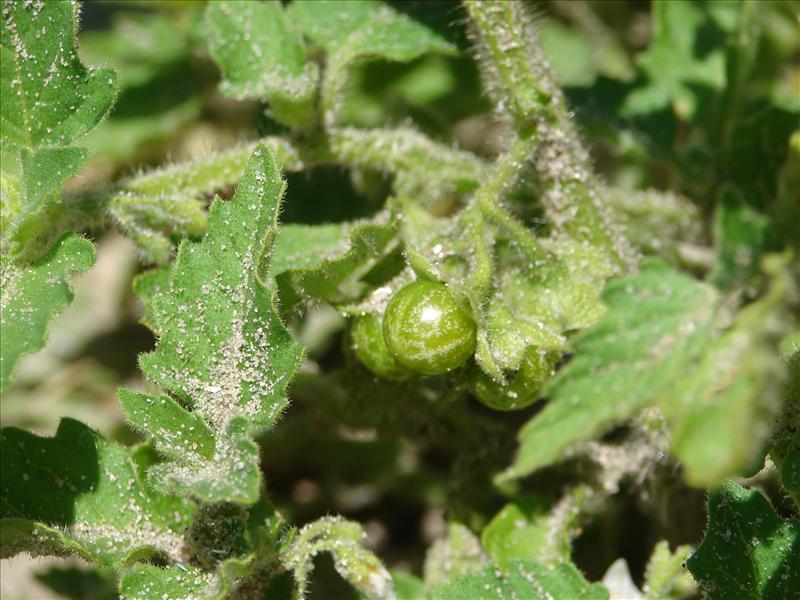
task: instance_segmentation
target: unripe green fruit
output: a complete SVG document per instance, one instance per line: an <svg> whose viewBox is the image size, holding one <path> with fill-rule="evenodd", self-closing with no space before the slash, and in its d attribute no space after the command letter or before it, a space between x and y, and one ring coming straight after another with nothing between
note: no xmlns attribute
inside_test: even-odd
<svg viewBox="0 0 800 600"><path fill-rule="evenodd" d="M380 316L375 314L366 314L355 319L351 328L351 345L359 361L369 370L380 377L391 380L401 380L407 378L410 374L403 366L398 363L390 353L384 340L382 320Z"/></svg>
<svg viewBox="0 0 800 600"><path fill-rule="evenodd" d="M431 375L443 374L463 364L475 352L477 327L472 317L460 307L442 283L420 279L409 284L396 293L387 306L383 320L383 335L389 351L400 364L419 373Z"/></svg>
<svg viewBox="0 0 800 600"><path fill-rule="evenodd" d="M471 369L467 383L471 392L481 403L490 408L502 411L518 410L526 407L538 400L545 383L551 378L554 372L554 367L558 359L558 353L542 351L532 347L526 354L519 369L508 383L504 385L499 384L483 372L477 364Z"/></svg>

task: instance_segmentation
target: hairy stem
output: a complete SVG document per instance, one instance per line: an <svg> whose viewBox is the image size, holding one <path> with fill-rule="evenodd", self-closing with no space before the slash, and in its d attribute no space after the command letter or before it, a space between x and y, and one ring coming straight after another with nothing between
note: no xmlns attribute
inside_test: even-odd
<svg viewBox="0 0 800 600"><path fill-rule="evenodd" d="M540 245L536 239L528 229L506 210L499 200L506 195L518 180L521 172L535 150L535 138L530 135L522 135L514 142L509 152L500 158L493 173L478 190L475 195L475 201L483 214L506 232L506 233L530 259L539 264L553 259L552 255Z"/></svg>
<svg viewBox="0 0 800 600"><path fill-rule="evenodd" d="M97 192L74 199L76 206L82 202L96 203L106 197L129 193L153 195L174 194L193 196L208 194L237 182L247 160L258 143L267 143L284 171L299 171L318 165L338 165L348 167L366 167L391 173L410 172L420 180L443 179L452 183L458 191L469 191L475 188L488 169L488 164L472 154L442 145L411 129L385 129L363 130L347 128L332 131L325 136L305 144L298 144L286 138L274 136L212 154L197 160L179 163L130 177L118 183L111 191Z"/></svg>
<svg viewBox="0 0 800 600"><path fill-rule="evenodd" d="M199 159L174 164L126 178L112 186L66 197L63 202L62 229L79 228L96 221L99 214L115 223L137 242L146 261L159 263L167 261L172 251L171 235L199 235L205 230L204 196L237 183L247 161L258 143L268 144L277 161L285 171L300 171L319 165L336 165L353 168L369 168L400 176L398 183L408 193L415 195L439 195L443 193L467 193L477 188L489 170L489 164L472 154L437 143L415 130L406 128L365 130L342 128L300 143L288 138L273 136L208 155Z"/></svg>
<svg viewBox="0 0 800 600"><path fill-rule="evenodd" d="M541 192L540 198L548 218L556 228L577 240L602 248L610 254L621 268L634 263L635 255L622 235L614 230L598 190L598 185L591 168L589 154L581 143L561 90L555 81L540 46L531 18L523 2L488 2L477 0L467 0L466 6L474 27L473 34L480 59L487 77L487 87L497 103L498 110L512 118L519 133L532 128L536 141L536 151L533 156L533 165Z"/></svg>

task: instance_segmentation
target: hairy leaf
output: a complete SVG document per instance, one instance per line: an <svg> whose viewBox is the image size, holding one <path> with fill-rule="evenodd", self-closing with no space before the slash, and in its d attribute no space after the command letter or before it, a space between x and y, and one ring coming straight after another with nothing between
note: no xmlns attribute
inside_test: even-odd
<svg viewBox="0 0 800 600"><path fill-rule="evenodd" d="M213 574L201 571L195 567L173 566L165 569L149 564L144 563L135 565L122 576L120 584L120 595L123 600L147 600L157 598L163 600L183 600L189 598L213 597L209 588L214 582Z"/></svg>
<svg viewBox="0 0 800 600"><path fill-rule="evenodd" d="M450 44L426 27L397 12L384 3L371 0L352 0L345 3L325 0L311 2L293 2L287 11L290 17L313 42L325 48L328 54L321 101L326 124L333 125L337 120L349 66L356 60L376 58L399 62L408 62L428 52L439 52L452 53L454 49Z"/></svg>
<svg viewBox="0 0 800 600"><path fill-rule="evenodd" d="M424 580L426 589L430 591L447 582L458 577L480 573L490 562L477 537L466 527L458 523L449 523L445 536L434 542L428 550L425 558L424 571Z"/></svg>
<svg viewBox="0 0 800 600"><path fill-rule="evenodd" d="M200 414L187 411L170 397L166 396L155 397L122 388L119 392L119 400L129 422L132 426L150 435L158 451L170 458L181 460L186 457L195 458L199 461L204 461L213 457L215 445L214 434Z"/></svg>
<svg viewBox="0 0 800 600"><path fill-rule="evenodd" d="M503 572L494 567L488 567L482 574L461 576L444 585L434 588L431 597L435 600L477 599L486 600L504 600L508 598L523 598L533 600L548 600L552 598L568 598L578 600L601 600L609 598L608 592L602 584L590 584L571 563L566 562L549 565L528 561L512 561Z"/></svg>
<svg viewBox="0 0 800 600"><path fill-rule="evenodd" d="M2 484L0 488L2 504L2 557L8 557L24 551L34 554L74 555L116 568L135 560L157 556L178 561L183 547L182 533L193 511L189 504L176 498L152 496L142 482L139 467L128 450L103 438L83 424L70 419L63 419L54 438L41 437L15 428L2 429Z"/></svg>
<svg viewBox="0 0 800 600"><path fill-rule="evenodd" d="M156 280L140 285L147 297L148 321L160 334L157 350L140 358L143 373L166 390L178 396L193 412L168 399L153 399L126 392L122 401L133 423L153 436L156 443L182 459L156 468L153 475L169 488L195 494L206 500L251 503L258 499L259 479L257 446L248 438L249 430L270 427L287 404L285 389L300 360L301 351L282 324L274 308L274 288L264 276L277 226L277 215L284 186L270 151L261 145L254 152L232 201L215 201L210 210L208 233L201 243L184 242L170 271L168 287L161 273ZM191 447L173 442L187 427L194 427ZM213 456L209 457L209 431L215 439ZM147 409L148 400L153 401L152 411Z"/></svg>
<svg viewBox="0 0 800 600"><path fill-rule="evenodd" d="M318 71L315 63L306 60L302 39L285 14L280 2L263 2L254 0L210 2L205 14L211 34L210 41L211 53L224 72L225 78L221 87L223 93L239 98L268 99L274 116L288 125L307 129L313 125L313 112Z"/></svg>
<svg viewBox="0 0 800 600"><path fill-rule="evenodd" d="M63 146L85 133L99 122L107 112L113 100L116 87L116 75L108 69L88 70L81 64L75 48L75 26L78 10L77 2L16 2L3 4L2 63L1 89L4 102L0 113L1 135L8 148L52 146Z"/></svg>
<svg viewBox="0 0 800 600"><path fill-rule="evenodd" d="M604 281L615 271L605 255L586 246L564 239L549 245L554 254L562 259L560 264L534 263L516 244L501 240L496 249L496 289L487 309L488 340L494 360L504 370L518 370L528 346L550 349L563 349L566 345L565 333L583 329L595 323L605 311L599 295Z"/></svg>
<svg viewBox="0 0 800 600"><path fill-rule="evenodd" d="M60 596L74 600L116 600L118 596L116 583L113 570L99 567L63 566L57 564L35 574L36 581Z"/></svg>
<svg viewBox="0 0 800 600"><path fill-rule="evenodd" d="M701 216L696 206L686 198L680 195L653 190L635 192L625 189L605 188L604 195L615 214L615 218L621 225L627 238L642 252L649 255L658 255L672 264L679 263L683 243L696 244L701 241L702 225Z"/></svg>
<svg viewBox="0 0 800 600"><path fill-rule="evenodd" d="M501 475L504 480L523 476L562 457L567 450L579 442L599 436L653 402L673 383L677 374L688 368L702 351L711 331L715 312L716 294L713 289L672 270L660 261L645 261L640 274L612 281L602 294L609 310L596 325L578 336L573 342L574 358L557 376L550 386L551 402L519 432L520 446L514 464Z"/></svg>
<svg viewBox="0 0 800 600"><path fill-rule="evenodd" d="M709 497L709 523L705 538L698 549L687 561L687 566L697 580L709 600L744 597L762 600L791 597L800 587L800 571L797 567L797 558L800 553L800 522L793 520L782 520L776 514L766 498L759 491L745 489L732 481L727 481Z"/></svg>
<svg viewBox="0 0 800 600"><path fill-rule="evenodd" d="M21 267L4 258L0 262L0 324L2 331L0 338L0 390L8 384L15 366L22 355L38 350L43 347L48 324L53 316L68 306L72 299L71 275L75 272L87 271L94 263L95 251L92 243L73 234L67 234L60 239L46 255L29 266Z"/></svg>
<svg viewBox="0 0 800 600"><path fill-rule="evenodd" d="M768 294L740 311L731 327L718 338L708 343L703 354L696 363L686 368L680 380L672 386L672 391L662 397L662 410L672 424L672 450L684 465L686 480L692 485L714 487L727 477L742 473L761 457L774 419L780 408L780 395L786 373L778 354L778 344L788 318L785 305L790 284L786 274L779 271L773 274L772 288ZM768 269L782 269L781 259L768 262ZM748 444L741 444L744 438L748 439Z"/></svg>
<svg viewBox="0 0 800 600"><path fill-rule="evenodd" d="M393 580L390 574L376 557L360 545L365 535L360 525L335 517L325 517L305 526L295 534L290 543L284 550L281 557L283 564L294 572L296 591L296 597L303 598L308 585L308 574L313 568L312 559L320 552L328 552L332 555L337 572L367 599L385 599L394 598Z"/></svg>
<svg viewBox="0 0 800 600"><path fill-rule="evenodd" d="M687 571L685 565L687 559L692 551L691 546L683 545L671 552L667 541L663 540L657 543L647 565L645 574L644 591L647 599L657 600L666 598L671 599L689 598L697 594L696 585Z"/></svg>
<svg viewBox="0 0 800 600"><path fill-rule="evenodd" d="M37 244L33 250L25 244L40 235L46 240L50 239L51 222L57 220L62 209L57 203L64 183L78 171L85 161L86 153L84 149L73 147L35 149L20 148L15 157L9 156L4 162L2 176L3 180L2 209L0 213L0 249L5 255L24 254L35 257L42 244ZM17 175L7 173L5 168L19 158L19 171Z"/></svg>
<svg viewBox="0 0 800 600"><path fill-rule="evenodd" d="M358 221L350 224L313 226L291 225L282 227L275 244L274 261L270 261L270 274L276 278L281 292L282 308L287 309L302 300L319 299L331 302L339 302L357 299L368 287L360 280L379 259L391 250L397 234L397 222L393 219L379 218L369 221Z"/></svg>
<svg viewBox="0 0 800 600"><path fill-rule="evenodd" d="M124 234L130 237L138 245L142 258L147 262L165 264L173 256L174 244L170 236L197 236L202 234L206 227L205 203L190 193L148 195L122 192L114 194L108 203L107 210L108 215Z"/></svg>
<svg viewBox="0 0 800 600"><path fill-rule="evenodd" d="M25 251L34 256L44 248L26 248L25 243L48 225L53 205L63 184L84 163L85 151L66 146L97 124L109 110L116 92L116 75L109 69L88 70L82 65L75 49L75 34L78 6L74 1L60 2L10 2L2 4L3 26L0 38L0 94L3 98L0 114L0 135L3 141L0 159L2 186L2 251L7 254Z"/></svg>
<svg viewBox="0 0 800 600"><path fill-rule="evenodd" d="M532 496L521 497L504 507L483 530L481 538L484 547L498 566L505 569L515 560L535 560L546 563L569 560L571 539L575 534L576 520L580 506L587 497L587 489L577 488L564 496L556 505L541 498Z"/></svg>
<svg viewBox="0 0 800 600"><path fill-rule="evenodd" d="M302 2L292 3L288 11L290 17L312 41L322 46L330 53L347 52L351 60L357 57L378 57L393 61L410 61L428 51L453 52L452 46L429 29L392 9L384 3L371 0L354 0L345 4L329 0L322 0L314 3Z"/></svg>

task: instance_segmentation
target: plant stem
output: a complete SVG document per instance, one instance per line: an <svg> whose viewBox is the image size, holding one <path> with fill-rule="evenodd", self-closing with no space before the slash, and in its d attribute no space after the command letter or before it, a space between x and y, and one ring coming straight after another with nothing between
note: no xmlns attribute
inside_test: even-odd
<svg viewBox="0 0 800 600"><path fill-rule="evenodd" d="M299 144L287 138L274 136L209 155L200 159L172 165L122 180L115 188L115 194L133 192L153 195L178 194L185 196L208 194L237 182L246 163L257 143L267 143L284 171L299 171L318 165L338 165L348 167L366 167L391 173L410 172L421 181L436 179L449 181L459 191L470 191L475 188L488 169L487 163L470 153L454 149L432 141L422 134L412 129L384 129L364 130L345 128L336 130L306 144Z"/></svg>
<svg viewBox="0 0 800 600"><path fill-rule="evenodd" d="M509 152L500 158L494 171L490 177L478 190L475 195L475 202L483 214L504 230L509 237L515 242L528 257L536 263L541 263L554 260L553 256L541 246L531 232L502 206L498 200L504 196L518 180L521 172L535 150L535 139L530 135L520 137L513 143Z"/></svg>
<svg viewBox="0 0 800 600"><path fill-rule="evenodd" d="M474 35L480 59L488 76L487 86L497 102L498 111L511 117L521 135L532 128L536 141L533 164L541 191L540 198L548 218L556 228L577 240L603 249L610 254L621 269L635 263L636 256L625 238L614 229L598 191L599 187L591 168L589 155L579 139L561 90L555 81L540 46L531 19L523 2L491 2L468 0L466 6L475 28Z"/></svg>

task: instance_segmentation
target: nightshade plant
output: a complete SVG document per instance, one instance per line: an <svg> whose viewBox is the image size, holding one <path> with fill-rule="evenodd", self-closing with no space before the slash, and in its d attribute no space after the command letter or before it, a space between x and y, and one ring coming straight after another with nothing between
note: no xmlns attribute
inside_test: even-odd
<svg viewBox="0 0 800 600"><path fill-rule="evenodd" d="M74 598L352 598L415 599L790 598L800 590L800 119L798 5L780 1L527 2L232 1L90 4L83 8L88 27L78 36L79 3L69 0L2 1L2 272L0 384L4 392L0 496L2 557L52 555L73 560L36 576L55 593ZM92 351L92 328L63 360L95 386L114 387L126 426L99 430L65 417L54 432L37 421L34 398L60 392L34 364L49 352L48 329L73 316L73 281L104 257L105 240L125 236L136 249L137 273L129 284L142 306L137 316L154 336L138 347L132 325ZM89 361L98 352L110 365L138 354L138 375ZM125 293L111 301L118 313L131 305Z"/></svg>

